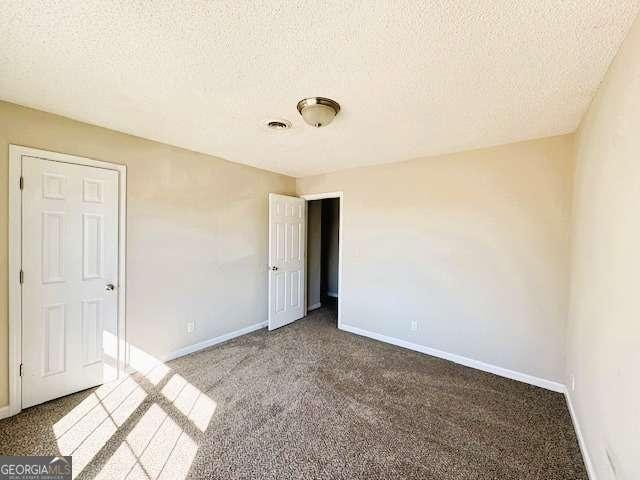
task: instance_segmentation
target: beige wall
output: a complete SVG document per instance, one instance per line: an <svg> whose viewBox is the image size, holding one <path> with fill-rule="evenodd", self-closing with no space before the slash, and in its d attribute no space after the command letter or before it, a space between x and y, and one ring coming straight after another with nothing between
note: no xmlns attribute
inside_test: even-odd
<svg viewBox="0 0 640 480"><path fill-rule="evenodd" d="M322 228L322 200L314 200L308 202L307 219L307 270L306 274L307 280L307 306L311 307L321 302L321 250Z"/></svg>
<svg viewBox="0 0 640 480"><path fill-rule="evenodd" d="M322 295L327 294L337 295L339 291L339 218L340 198L329 198L323 200L322 213L323 219L322 252L323 287Z"/></svg>
<svg viewBox="0 0 640 480"><path fill-rule="evenodd" d="M570 394L598 480L613 480L606 456L607 448L616 466L618 480L640 478L640 310L639 280L640 264L640 52L640 20L636 21L610 69L579 130L576 141L576 163L572 257L572 274L568 347L567 385L571 385L571 375L575 376L575 391Z"/></svg>
<svg viewBox="0 0 640 480"><path fill-rule="evenodd" d="M301 194L343 191L343 264L341 292L342 320L344 324L464 356L509 369L555 381L564 381L564 354L568 291L568 236L571 196L573 136L563 136L487 149L381 166L367 167L297 180L297 192ZM412 319L419 323L418 332L409 331Z"/></svg>
<svg viewBox="0 0 640 480"><path fill-rule="evenodd" d="M0 303L0 406L7 404L8 394L8 267L7 263L8 171L8 147L10 143L83 156L110 162L126 164L128 169L127 270L127 336L132 344L153 355L160 355L267 319L267 192L294 193L294 179L74 121L50 114L0 102ZM185 333L187 320L196 320L196 331L192 334Z"/></svg>

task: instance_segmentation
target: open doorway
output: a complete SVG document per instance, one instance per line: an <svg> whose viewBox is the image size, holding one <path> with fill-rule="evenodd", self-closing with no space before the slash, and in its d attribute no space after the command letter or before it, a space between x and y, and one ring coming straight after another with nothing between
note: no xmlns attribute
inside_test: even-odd
<svg viewBox="0 0 640 480"><path fill-rule="evenodd" d="M327 196L318 195L313 198L304 197L307 201L307 290L306 294L307 312L311 312L320 309L332 317L339 327L340 276L341 228L341 194L327 194Z"/></svg>
<svg viewBox="0 0 640 480"><path fill-rule="evenodd" d="M342 261L343 199L342 192L302 195L298 197L269 193L269 249L268 282L269 286L268 321L269 331L289 324L304 317L307 313L317 311L321 308L338 328L342 328Z"/></svg>

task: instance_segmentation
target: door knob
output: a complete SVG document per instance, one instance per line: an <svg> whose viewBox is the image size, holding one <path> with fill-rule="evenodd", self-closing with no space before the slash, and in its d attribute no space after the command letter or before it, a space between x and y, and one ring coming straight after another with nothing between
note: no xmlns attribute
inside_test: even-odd
<svg viewBox="0 0 640 480"><path fill-rule="evenodd" d="M106 291L113 291L115 288L114 284L109 283L109 284L106 285L105 288Z"/></svg>
<svg viewBox="0 0 640 480"><path fill-rule="evenodd" d="M271 269L273 271L277 271L278 269L278 267L276 266L272 266Z"/></svg>

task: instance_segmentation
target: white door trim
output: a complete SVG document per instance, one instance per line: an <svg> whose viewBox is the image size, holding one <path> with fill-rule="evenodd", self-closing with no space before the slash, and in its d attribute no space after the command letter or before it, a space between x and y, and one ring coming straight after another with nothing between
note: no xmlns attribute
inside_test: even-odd
<svg viewBox="0 0 640 480"><path fill-rule="evenodd" d="M119 249L118 268L119 272L118 285L118 375L123 375L128 360L125 347L126 333L126 181L126 166L91 159L82 157L10 144L9 149L9 416L19 413L22 407L21 396L21 379L19 370L22 358L21 345L22 329L21 325L22 321L21 303L22 289L19 278L19 273L22 267L22 198L19 183L22 172L22 156L29 156L54 161L100 168L117 171L119 184L119 205L118 220L119 232L118 245Z"/></svg>
<svg viewBox="0 0 640 480"><path fill-rule="evenodd" d="M343 266L343 240L344 196L342 191L337 192L332 192L312 194L299 195L299 197L307 201L334 198L339 198L339 246L338 259L339 263L338 268L338 293L336 291L338 307L338 328L342 329L342 293L343 280L342 276ZM305 288L305 308L307 312L309 311L306 307L306 286Z"/></svg>

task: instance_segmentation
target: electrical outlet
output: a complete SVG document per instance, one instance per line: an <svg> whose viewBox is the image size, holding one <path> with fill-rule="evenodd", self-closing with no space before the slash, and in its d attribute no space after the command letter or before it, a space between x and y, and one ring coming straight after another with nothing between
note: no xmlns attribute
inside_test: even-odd
<svg viewBox="0 0 640 480"><path fill-rule="evenodd" d="M575 376L572 374L571 373L570 380L570 384L571 392L574 392L575 390Z"/></svg>
<svg viewBox="0 0 640 480"><path fill-rule="evenodd" d="M418 327L418 322L416 320L412 320L411 323L411 331L417 331Z"/></svg>
<svg viewBox="0 0 640 480"><path fill-rule="evenodd" d="M193 332L195 328L195 322L193 321L191 321L187 323L187 333L193 333Z"/></svg>

